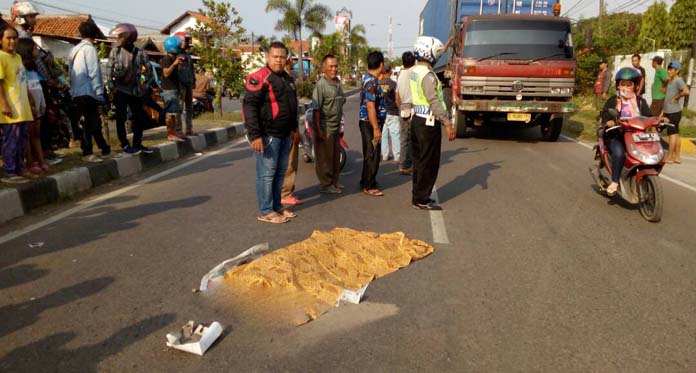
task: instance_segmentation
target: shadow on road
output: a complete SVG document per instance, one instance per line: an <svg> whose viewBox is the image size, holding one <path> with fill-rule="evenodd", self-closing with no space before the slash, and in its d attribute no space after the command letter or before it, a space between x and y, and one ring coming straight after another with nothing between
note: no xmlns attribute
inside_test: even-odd
<svg viewBox="0 0 696 373"><path fill-rule="evenodd" d="M41 278L49 273L49 271L45 269L37 268L37 266L33 264L24 264L22 265L18 265L13 267L0 269L0 290L3 289L8 288L30 282Z"/></svg>
<svg viewBox="0 0 696 373"><path fill-rule="evenodd" d="M478 185L484 190L488 190L488 180L494 170L501 168L499 165L503 161L499 161L495 162L487 163L475 167L469 170L464 174L457 177L443 186L438 188L439 203L443 203L460 195L468 191Z"/></svg>
<svg viewBox="0 0 696 373"><path fill-rule="evenodd" d="M190 208L203 204L210 200L211 196L196 196L178 200L149 203L120 209L114 206L115 202L110 200L85 211L68 219L70 224L60 238L50 242L51 233L50 229L39 238L45 241L42 247L29 248L24 244L24 240L15 240L15 244L3 248L0 260L0 288L24 284L38 279L46 275L48 271L25 265L11 267L15 264L29 258L45 255L85 244L102 238L114 232L123 231L136 227L141 219L171 210ZM129 200L125 197L120 197L121 201Z"/></svg>
<svg viewBox="0 0 696 373"><path fill-rule="evenodd" d="M37 321L41 313L49 309L65 305L75 301L98 293L113 283L114 279L110 277L105 277L86 281L70 287L63 288L43 297L21 303L4 306L0 309L0 337L4 336L31 325Z"/></svg>
<svg viewBox="0 0 696 373"><path fill-rule="evenodd" d="M27 371L40 372L47 371L80 372L99 372L99 363L109 357L118 354L130 345L161 329L175 320L175 314L163 314L148 318L119 330L106 339L97 343L76 348L67 348L71 341L77 337L77 333L71 332L57 333L25 346L17 348L0 360L0 371L10 372ZM152 370L145 367L129 366L123 367L124 371Z"/></svg>
<svg viewBox="0 0 696 373"><path fill-rule="evenodd" d="M203 162L200 162L195 165L168 175L150 184L160 183L174 179L214 170L226 168L233 166L235 162L254 156L246 143L244 143L234 147L231 151L227 151L210 157Z"/></svg>

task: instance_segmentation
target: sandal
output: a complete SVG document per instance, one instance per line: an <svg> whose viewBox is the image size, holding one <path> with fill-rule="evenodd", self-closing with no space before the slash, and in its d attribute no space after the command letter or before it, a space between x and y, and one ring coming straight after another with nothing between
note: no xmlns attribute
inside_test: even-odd
<svg viewBox="0 0 696 373"><path fill-rule="evenodd" d="M363 193L364 193L371 196L384 196L384 193L378 189L363 189Z"/></svg>
<svg viewBox="0 0 696 373"><path fill-rule="evenodd" d="M269 214L257 217L257 220L273 224L279 224L286 223L290 220L288 218L275 212Z"/></svg>
<svg viewBox="0 0 696 373"><path fill-rule="evenodd" d="M283 211L278 214L281 214L283 217L288 218L294 218L298 216L297 214L289 210L281 210Z"/></svg>

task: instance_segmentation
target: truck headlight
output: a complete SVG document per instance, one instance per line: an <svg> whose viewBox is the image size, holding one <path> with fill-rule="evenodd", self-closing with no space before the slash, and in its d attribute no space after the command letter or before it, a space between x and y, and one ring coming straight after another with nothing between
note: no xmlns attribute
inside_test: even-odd
<svg viewBox="0 0 696 373"><path fill-rule="evenodd" d="M462 86L462 92L471 93L481 93L484 91L484 87L482 86Z"/></svg>
<svg viewBox="0 0 696 373"><path fill-rule="evenodd" d="M572 95L573 93L573 88L565 87L567 88L550 88L550 93L554 95Z"/></svg>

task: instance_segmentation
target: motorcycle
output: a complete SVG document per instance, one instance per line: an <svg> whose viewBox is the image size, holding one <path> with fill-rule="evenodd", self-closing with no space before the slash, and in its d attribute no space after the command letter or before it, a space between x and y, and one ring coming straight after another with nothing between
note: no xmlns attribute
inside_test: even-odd
<svg viewBox="0 0 696 373"><path fill-rule="evenodd" d="M302 150L303 154L303 159L305 163L310 163L314 161L315 157L313 144L314 142L314 137L313 110L312 108L308 108L305 113L304 129L301 133L301 142L299 146ZM343 137L344 121L342 118L341 123L341 127L339 143L340 144L339 151L340 170L343 170L346 163L347 157L346 149L348 149L348 145Z"/></svg>
<svg viewBox="0 0 696 373"><path fill-rule="evenodd" d="M192 102L193 114L194 119L205 112L214 112L213 98L203 99L194 97Z"/></svg>
<svg viewBox="0 0 696 373"><path fill-rule="evenodd" d="M651 222L660 222L663 211L663 193L659 178L660 173L665 163L663 158L664 154L659 133L665 128L674 125L667 123L661 123L659 117L644 117L640 116L627 119L620 119L618 111L612 108L608 111L610 116L616 119L617 125L605 130L601 128L598 132L598 144L594 146L596 164L590 167L590 174L601 193L606 193L606 189L611 182L611 163L612 159L608 144L604 140L604 135L616 131L621 131L627 155L622 170L617 195L632 204L637 204L642 217Z"/></svg>

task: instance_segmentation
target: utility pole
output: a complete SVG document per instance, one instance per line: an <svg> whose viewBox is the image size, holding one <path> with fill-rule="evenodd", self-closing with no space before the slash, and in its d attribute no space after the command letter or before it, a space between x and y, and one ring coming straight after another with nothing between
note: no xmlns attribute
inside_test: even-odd
<svg viewBox="0 0 696 373"><path fill-rule="evenodd" d="M390 61L393 57L393 33L392 18L393 17L389 16L388 31L388 57Z"/></svg>
<svg viewBox="0 0 696 373"><path fill-rule="evenodd" d="M603 33L603 29L602 27L605 9L605 0L599 0L599 13L598 20L599 34L600 38L602 37Z"/></svg>

